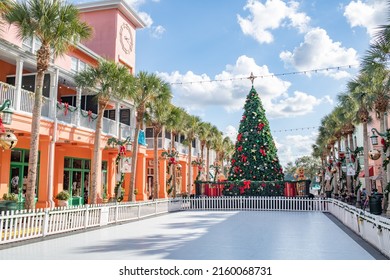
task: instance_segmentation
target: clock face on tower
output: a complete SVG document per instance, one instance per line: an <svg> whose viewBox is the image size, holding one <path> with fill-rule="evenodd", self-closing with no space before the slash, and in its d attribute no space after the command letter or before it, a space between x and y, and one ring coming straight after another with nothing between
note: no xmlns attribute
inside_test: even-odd
<svg viewBox="0 0 390 280"><path fill-rule="evenodd" d="M133 40L132 33L130 27L127 23L123 23L120 29L120 34L119 32L121 46L125 53L127 54L131 52L133 48Z"/></svg>

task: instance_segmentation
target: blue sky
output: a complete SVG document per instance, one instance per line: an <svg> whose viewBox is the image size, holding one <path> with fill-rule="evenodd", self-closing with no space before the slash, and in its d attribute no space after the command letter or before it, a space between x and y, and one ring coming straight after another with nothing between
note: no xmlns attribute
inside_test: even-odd
<svg viewBox="0 0 390 280"><path fill-rule="evenodd" d="M136 33L136 72L143 70L156 73L172 84L172 90L174 95L173 104L184 108L191 114L200 116L202 120L215 124L220 130L234 139L243 113L243 104L252 84L247 78L252 71L256 77L254 85L264 105L282 165L297 158L311 153L311 146L315 141L321 118L332 111L337 102L336 96L345 90L346 83L358 72L359 61L368 49L370 41L378 25L387 23L387 0L309 0L297 1L275 0L129 0L128 4L137 11L148 26ZM314 71L298 74L288 73L327 68L331 70ZM338 69L332 70L340 66L352 66ZM220 83L214 80L225 80Z"/></svg>

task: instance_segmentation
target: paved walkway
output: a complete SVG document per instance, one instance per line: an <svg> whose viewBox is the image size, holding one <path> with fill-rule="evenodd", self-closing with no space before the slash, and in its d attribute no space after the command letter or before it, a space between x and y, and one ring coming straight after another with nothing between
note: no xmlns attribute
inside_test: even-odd
<svg viewBox="0 0 390 280"><path fill-rule="evenodd" d="M217 259L222 260L371 260L384 258L380 254L357 237L351 238L352 233L336 223L327 215L322 213L298 212L196 212L184 211L124 224L53 238L0 250L0 259L7 260L95 260L99 259L124 260L158 260L162 259L197 260Z"/></svg>

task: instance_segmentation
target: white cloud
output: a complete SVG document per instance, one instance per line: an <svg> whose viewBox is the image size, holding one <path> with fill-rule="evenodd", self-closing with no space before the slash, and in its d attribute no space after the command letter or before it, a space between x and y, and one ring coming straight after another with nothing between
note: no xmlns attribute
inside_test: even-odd
<svg viewBox="0 0 390 280"><path fill-rule="evenodd" d="M267 113L270 118L280 118L294 116L302 116L307 114L313 112L315 107L321 104L326 103L332 103L331 97L327 96L320 99L316 98L315 96L304 93L305 92L295 91L293 96L290 96L282 100L278 103L272 104L273 108L269 113Z"/></svg>
<svg viewBox="0 0 390 280"><path fill-rule="evenodd" d="M301 71L331 67L351 65L358 65L358 58L356 50L352 48L346 48L342 46L340 42L335 42L330 38L325 30L321 28L314 28L307 33L304 38L304 42L303 42L291 52L289 51L284 51L280 53L280 58L284 61L286 65L291 65L297 70ZM340 70L331 70L327 71L318 72L337 79L344 78L349 76L348 72Z"/></svg>
<svg viewBox="0 0 390 280"><path fill-rule="evenodd" d="M172 89L174 96L173 103L188 110L191 114L203 112L213 106L223 107L227 113L242 110L246 97L249 92L251 84L247 77L249 77L251 71L257 77L254 82L254 86L260 97L267 114L271 118L292 117L304 115L313 111L314 107L330 100L326 98L319 99L314 96L300 92L295 92L293 96L289 97L288 90L291 83L283 80L278 77L273 76L266 65L261 66L257 65L254 59L244 55L239 57L234 65L227 65L224 70L213 78L205 74L196 74L191 71L182 74L177 71L170 73L157 73L166 81L172 84Z"/></svg>
<svg viewBox="0 0 390 280"><path fill-rule="evenodd" d="M310 19L305 13L298 12L299 7L299 3L295 1L290 1L287 3L281 0L267 0L265 4L263 4L257 0L248 0L246 5L244 6L244 10L249 10L249 15L244 18L238 14L237 17L238 22L244 34L252 37L260 43L271 43L273 40L272 30L279 28L282 26L290 26L299 30L299 32L304 32L307 30Z"/></svg>
<svg viewBox="0 0 390 280"><path fill-rule="evenodd" d="M357 1L352 1L347 5L345 6L344 15L347 19L351 27L361 27L365 28L367 33L372 37L373 37L377 30L375 29L380 25L386 24L387 12L388 10L387 1L381 0L373 0L363 1L359 0Z"/></svg>
<svg viewBox="0 0 390 280"><path fill-rule="evenodd" d="M226 137L226 136L230 138L231 139L233 143L235 143L237 138L238 132L238 131L234 126L230 125L226 127L224 131L223 136Z"/></svg>
<svg viewBox="0 0 390 280"><path fill-rule="evenodd" d="M145 24L146 28L148 28L152 27L153 23L153 20L150 15L144 12L138 12L138 15Z"/></svg>
<svg viewBox="0 0 390 280"><path fill-rule="evenodd" d="M165 32L166 31L164 27L160 25L152 27L152 36L155 38L161 38L162 36Z"/></svg>
<svg viewBox="0 0 390 280"><path fill-rule="evenodd" d="M278 152L278 156L282 166L285 167L288 162L294 162L298 158L307 155L311 155L312 151L312 145L314 144L318 134L316 131L308 135L302 135L298 134L294 135L288 135L282 139L278 140L278 144L277 146Z"/></svg>
<svg viewBox="0 0 390 280"><path fill-rule="evenodd" d="M140 6L144 4L145 2L145 0L125 0L126 3L132 8L136 10L138 10Z"/></svg>
<svg viewBox="0 0 390 280"><path fill-rule="evenodd" d="M126 0L126 3L136 11L138 15L145 24L145 27L150 29L150 33L153 38L155 38L160 39L165 32L166 30L163 26L159 25L156 26L152 24L154 23L154 22L152 18L149 14L145 12L139 11L139 7L145 3L145 0ZM159 0L154 0L152 1L159 4Z"/></svg>

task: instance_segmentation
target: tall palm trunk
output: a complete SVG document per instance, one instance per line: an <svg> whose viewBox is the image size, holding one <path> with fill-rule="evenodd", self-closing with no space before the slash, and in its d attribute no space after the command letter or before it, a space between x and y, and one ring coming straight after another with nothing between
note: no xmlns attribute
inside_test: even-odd
<svg viewBox="0 0 390 280"><path fill-rule="evenodd" d="M188 170L187 175L188 173L187 182L187 187L188 195L190 195L192 190L192 163L191 165L192 159L192 141L190 141L190 143L188 147L189 148L188 163Z"/></svg>
<svg viewBox="0 0 390 280"><path fill-rule="evenodd" d="M210 181L210 171L209 173L210 166L210 162L209 164L210 158L210 151L209 147L207 147L206 154L206 180L209 181Z"/></svg>
<svg viewBox="0 0 390 280"><path fill-rule="evenodd" d="M365 187L368 195L371 195L371 190L369 174L369 161L368 156L369 150L368 139L367 122L363 122L363 140L364 160L364 177Z"/></svg>
<svg viewBox="0 0 390 280"><path fill-rule="evenodd" d="M382 166L381 171L381 177L382 191L387 185L387 176L386 171L384 166ZM386 129L387 129L385 125L385 114L381 112L380 115L380 130L382 133L386 133ZM382 162L387 157L386 153L382 147Z"/></svg>
<svg viewBox="0 0 390 280"><path fill-rule="evenodd" d="M351 190L351 183L352 177L348 175L348 168L350 161L351 160L347 157L345 158L346 162L346 180L347 188L347 192L348 194ZM345 149L347 152L348 146L348 134L346 134L344 138L344 143Z"/></svg>
<svg viewBox="0 0 390 280"><path fill-rule="evenodd" d="M132 164L131 169L130 184L129 188L128 201L135 201L135 193L134 195L136 177L138 152L139 145L138 142L139 137L139 133L142 127L143 115L143 111L142 109L138 111L137 110L136 125L134 137L132 155Z"/></svg>
<svg viewBox="0 0 390 280"><path fill-rule="evenodd" d="M159 197L159 165L158 146L158 136L161 131L161 129L158 129L154 128L153 146L154 150L154 167L153 186L153 197L154 199L158 199Z"/></svg>
<svg viewBox="0 0 390 280"><path fill-rule="evenodd" d="M42 105L42 98L44 79L44 73L48 68L50 60L50 46L43 44L37 52L37 76L36 80L37 82L36 86L34 102L34 106L32 114L32 125L31 132L30 149L28 170L27 187L26 192L25 209L35 209L35 190L37 181L38 163L39 142L40 124Z"/></svg>
<svg viewBox="0 0 390 280"><path fill-rule="evenodd" d="M98 176L102 173L100 173L102 164L102 154L100 150L101 144L102 127L103 119L103 114L109 100L103 100L99 102L98 114L96 121L96 127L94 140L95 146L94 144L93 159L91 174L91 192L89 195L89 201L93 204L97 204L97 193L99 180Z"/></svg>
<svg viewBox="0 0 390 280"><path fill-rule="evenodd" d="M171 183L173 190L173 197L176 197L177 192L176 187L176 166L173 164L171 164L170 169L170 175L172 179L171 182L173 183ZM175 150L175 138L176 134L171 131L171 152Z"/></svg>

